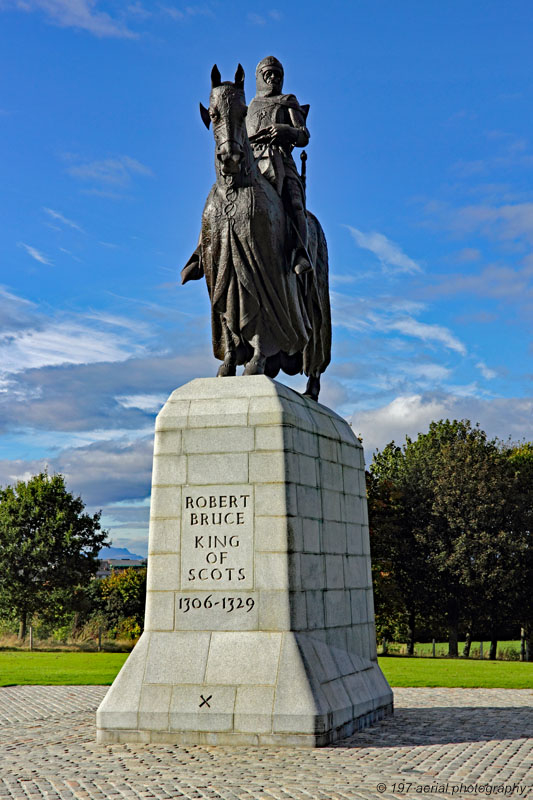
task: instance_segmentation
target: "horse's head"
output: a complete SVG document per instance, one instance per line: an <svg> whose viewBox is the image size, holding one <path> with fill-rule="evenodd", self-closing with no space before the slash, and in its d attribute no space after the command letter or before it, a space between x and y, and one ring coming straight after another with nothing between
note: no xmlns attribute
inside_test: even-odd
<svg viewBox="0 0 533 800"><path fill-rule="evenodd" d="M217 168L223 176L237 175L240 171L243 160L246 152L247 140L245 121L247 110L244 92L244 71L240 63L235 74L233 83L229 81L222 82L220 73L216 65L212 68L211 77L212 90L208 110L200 102L200 112L207 129L212 122L216 146L216 162Z"/></svg>

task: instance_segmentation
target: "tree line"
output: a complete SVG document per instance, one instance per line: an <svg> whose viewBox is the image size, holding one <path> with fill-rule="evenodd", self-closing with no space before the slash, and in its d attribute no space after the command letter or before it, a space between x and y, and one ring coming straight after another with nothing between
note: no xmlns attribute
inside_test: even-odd
<svg viewBox="0 0 533 800"><path fill-rule="evenodd" d="M52 633L58 636L95 638L102 630L114 638L138 638L143 629L146 586L146 569L131 569L99 579L95 577L98 569L100 549L109 544L108 533L100 525L101 513L87 514L82 499L67 491L64 478L61 474L49 475L43 472L27 480L0 489L0 617L4 630L11 630L16 624L20 640L25 640L29 624L35 623L43 639Z"/></svg>
<svg viewBox="0 0 533 800"><path fill-rule="evenodd" d="M366 476L376 614L378 637L408 642L408 653L413 654L415 641L447 636L450 656L458 656L459 637L466 641L463 655L468 656L473 638L490 641L489 658L495 658L498 639L519 637L521 629L528 644L529 659L533 655L533 442L515 444L488 438L486 433L468 420L441 420L430 424L428 432L406 440L401 447L392 442L374 455Z"/></svg>
<svg viewBox="0 0 533 800"><path fill-rule="evenodd" d="M459 637L466 639L464 655L468 655L472 639L491 641L490 657L495 657L498 639L517 639L522 629L528 642L529 658L533 658L533 442L511 443L489 438L485 432L467 420L431 422L428 432L406 440L401 447L392 442L376 453L366 474L377 630L378 638L408 642L408 653L414 653L414 642L448 637L450 656L457 656ZM32 619L51 631L66 626L73 635L104 628L114 636L135 638L142 632L147 570L130 570L97 580L99 550L108 544L108 533L100 527L100 513L86 514L83 501L66 490L64 476L43 473L0 490L0 622L17 625L22 640Z"/></svg>

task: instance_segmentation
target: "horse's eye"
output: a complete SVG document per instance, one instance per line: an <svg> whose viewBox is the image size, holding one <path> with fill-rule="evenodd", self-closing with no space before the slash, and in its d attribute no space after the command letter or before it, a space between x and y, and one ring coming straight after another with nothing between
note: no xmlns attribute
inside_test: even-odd
<svg viewBox="0 0 533 800"><path fill-rule="evenodd" d="M215 122L219 119L220 115L217 109L209 109L209 114L212 121Z"/></svg>

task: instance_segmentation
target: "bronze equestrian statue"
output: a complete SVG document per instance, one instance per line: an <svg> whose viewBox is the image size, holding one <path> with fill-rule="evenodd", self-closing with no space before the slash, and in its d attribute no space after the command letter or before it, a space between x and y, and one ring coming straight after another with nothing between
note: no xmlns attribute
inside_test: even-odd
<svg viewBox="0 0 533 800"><path fill-rule="evenodd" d="M235 376L237 365L245 365L244 375L265 374L273 379L281 369L291 375L304 372L308 377L305 395L317 400L320 389L320 376L329 364L331 351L331 326L328 281L328 258L326 240L319 222L305 207L305 186L292 157L292 148L305 146L310 139L306 124L308 106L300 106L294 95L282 95L283 69L277 59L270 57L259 63L256 74L258 91L248 110L244 99L244 69L239 64L233 82L222 81L218 67L212 67L209 109L199 106L206 128L212 124L215 140L215 163L216 179L204 207L199 244L182 271L182 283L205 276L211 301L213 350L215 357L222 361L217 373L218 377Z"/></svg>

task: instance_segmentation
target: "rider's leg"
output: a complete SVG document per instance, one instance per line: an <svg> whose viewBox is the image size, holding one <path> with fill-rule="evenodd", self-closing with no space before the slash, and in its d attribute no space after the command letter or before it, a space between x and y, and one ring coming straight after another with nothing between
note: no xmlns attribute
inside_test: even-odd
<svg viewBox="0 0 533 800"><path fill-rule="evenodd" d="M294 270L297 274L301 274L310 271L312 267L308 253L308 232L307 217L302 188L298 180L288 174L285 180L286 195L289 199L291 208L291 217L297 231L295 238Z"/></svg>

